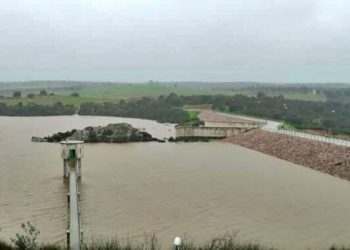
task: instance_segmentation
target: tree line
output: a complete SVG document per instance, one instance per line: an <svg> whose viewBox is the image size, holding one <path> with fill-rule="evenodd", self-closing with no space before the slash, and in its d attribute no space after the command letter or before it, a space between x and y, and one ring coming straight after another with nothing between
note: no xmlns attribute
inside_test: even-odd
<svg viewBox="0 0 350 250"><path fill-rule="evenodd" d="M186 122L190 119L188 113L181 109L180 106L171 105L170 103L162 101L161 102L162 98L144 97L138 100L123 101L123 100L118 103L85 103L81 104L78 114L83 115L114 116L136 118L156 120L156 121L160 122L179 123Z"/></svg>
<svg viewBox="0 0 350 250"><path fill-rule="evenodd" d="M26 105L20 102L21 103L19 103L15 105L8 105L4 103L0 103L0 115L5 116L47 116L68 115L72 115L76 113L76 108L72 105L65 105L60 102L55 103L52 105L39 105L31 102Z"/></svg>
<svg viewBox="0 0 350 250"><path fill-rule="evenodd" d="M180 123L185 123L190 121L190 117L188 113L180 108L187 104L212 104L214 109L219 111L254 116L287 122L299 129L309 129L326 130L335 133L343 133L350 134L350 104L332 101L322 102L294 100L285 99L283 95L272 97L267 96L261 92L254 96L234 95L236 96L210 95L180 96L173 93L167 96L160 96L156 98L146 97L137 100L121 101L118 103L82 103L77 114L84 115L113 116L147 119L155 120L159 122ZM39 105L32 103L25 105L20 103L16 105L11 106L4 104L0 104L0 115L7 115L32 116L39 115L43 116L50 115L70 115L76 113L75 108L71 105L64 105L61 103L56 103L52 106Z"/></svg>
<svg viewBox="0 0 350 250"><path fill-rule="evenodd" d="M298 129L309 129L326 130L335 133L345 133L350 134L350 103L342 103L333 101L319 102L311 101L293 100L285 99L282 95L273 97L269 97L261 92L254 97L250 97L242 95L228 96L201 96L179 97L179 100L175 100L175 96L173 96L173 103L179 102L187 104L201 104L208 103L213 104L213 108L220 111L253 116L269 119L283 121L291 124Z"/></svg>

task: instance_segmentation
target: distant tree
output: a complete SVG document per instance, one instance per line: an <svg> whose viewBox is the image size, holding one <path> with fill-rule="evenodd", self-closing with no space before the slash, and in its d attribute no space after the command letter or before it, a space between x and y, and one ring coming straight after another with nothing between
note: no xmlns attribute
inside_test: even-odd
<svg viewBox="0 0 350 250"><path fill-rule="evenodd" d="M266 97L266 94L263 92L258 92L257 94L257 98L261 99Z"/></svg>
<svg viewBox="0 0 350 250"><path fill-rule="evenodd" d="M54 96L55 94L54 93L50 93L50 96Z"/></svg>
<svg viewBox="0 0 350 250"><path fill-rule="evenodd" d="M42 91L41 89L39 94L43 96L47 95L47 91L43 89Z"/></svg>
<svg viewBox="0 0 350 250"><path fill-rule="evenodd" d="M73 97L79 97L79 94L75 92L70 95Z"/></svg>
<svg viewBox="0 0 350 250"><path fill-rule="evenodd" d="M20 98L21 96L21 92L20 91L16 91L13 93L13 97L16 98Z"/></svg>
<svg viewBox="0 0 350 250"><path fill-rule="evenodd" d="M31 99L35 98L34 97L34 94L33 93L29 93L28 95L27 93L27 97Z"/></svg>

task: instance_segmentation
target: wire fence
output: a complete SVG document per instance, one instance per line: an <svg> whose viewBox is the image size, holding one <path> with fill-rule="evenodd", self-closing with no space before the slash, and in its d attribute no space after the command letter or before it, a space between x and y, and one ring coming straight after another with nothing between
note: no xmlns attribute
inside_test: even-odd
<svg viewBox="0 0 350 250"><path fill-rule="evenodd" d="M266 128L268 127L264 128L263 129L270 132L282 134L299 137L313 140L322 142L334 144L343 146L350 147L350 141L349 141L338 139L327 137L316 135L300 132L291 130L274 128Z"/></svg>

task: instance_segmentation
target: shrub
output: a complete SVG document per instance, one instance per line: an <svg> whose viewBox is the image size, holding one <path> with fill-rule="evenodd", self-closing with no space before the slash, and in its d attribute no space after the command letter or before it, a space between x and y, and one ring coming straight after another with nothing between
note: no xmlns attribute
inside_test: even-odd
<svg viewBox="0 0 350 250"><path fill-rule="evenodd" d="M40 90L39 94L43 96L47 95L47 91L44 89L42 90Z"/></svg>
<svg viewBox="0 0 350 250"><path fill-rule="evenodd" d="M20 98L21 96L21 92L20 91L16 91L13 93L13 97L16 98Z"/></svg>
<svg viewBox="0 0 350 250"><path fill-rule="evenodd" d="M19 250L35 250L39 248L37 241L38 235L39 237L40 232L37 228L28 221L29 222L23 223L22 222L21 227L24 233L20 234L16 234L15 238L11 238L11 240L14 244Z"/></svg>
<svg viewBox="0 0 350 250"><path fill-rule="evenodd" d="M1 240L0 241L0 249L3 250L13 250L14 248L9 244L8 243Z"/></svg>

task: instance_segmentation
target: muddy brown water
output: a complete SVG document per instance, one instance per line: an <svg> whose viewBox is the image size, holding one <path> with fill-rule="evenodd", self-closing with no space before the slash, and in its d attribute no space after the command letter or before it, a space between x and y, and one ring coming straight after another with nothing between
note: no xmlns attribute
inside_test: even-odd
<svg viewBox="0 0 350 250"><path fill-rule="evenodd" d="M84 238L88 241L93 237L113 237L141 239L147 234L156 233L163 246L169 246L175 236L179 235L198 242L229 232L238 234L240 239L257 241L264 244L284 249L324 249L334 243L341 244L350 244L350 183L346 181L250 150L223 142L199 143L153 143L111 144L85 144L84 149L85 153L83 161L81 189ZM28 220L37 225L41 232L40 240L65 244L65 232L67 225L67 215L66 186L62 179L62 164L59 153L60 149L59 144L33 143L29 140L32 135L41 136L74 128L82 128L89 125L104 125L114 122L127 122L138 128L143 128L159 138L167 137L173 135L173 126L145 120L101 117L62 116L58 117L0 117L0 238L7 240L19 231L21 223Z"/></svg>

